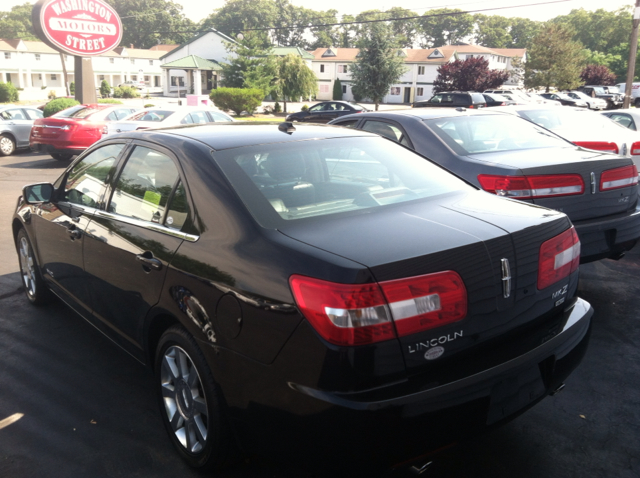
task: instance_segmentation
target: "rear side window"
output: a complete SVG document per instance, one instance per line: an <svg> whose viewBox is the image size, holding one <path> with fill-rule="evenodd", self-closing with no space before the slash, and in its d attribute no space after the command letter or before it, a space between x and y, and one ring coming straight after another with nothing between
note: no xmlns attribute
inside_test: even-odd
<svg viewBox="0 0 640 478"><path fill-rule="evenodd" d="M53 115L53 117L63 117L70 118L83 119L100 110L99 108L94 108L80 105L78 106L72 107L59 112Z"/></svg>
<svg viewBox="0 0 640 478"><path fill-rule="evenodd" d="M136 146L119 176L115 189L108 207L109 212L149 222L160 223L164 221L166 207L179 177L178 170L172 159L162 153L140 146Z"/></svg>
<svg viewBox="0 0 640 478"><path fill-rule="evenodd" d="M174 111L160 110L155 110L151 111L143 111L129 118L130 121L140 121L159 122L163 120L174 113Z"/></svg>
<svg viewBox="0 0 640 478"><path fill-rule="evenodd" d="M43 114L41 111L32 109L24 109L25 112L28 118L28 119L33 120L40 119L38 118L43 118Z"/></svg>

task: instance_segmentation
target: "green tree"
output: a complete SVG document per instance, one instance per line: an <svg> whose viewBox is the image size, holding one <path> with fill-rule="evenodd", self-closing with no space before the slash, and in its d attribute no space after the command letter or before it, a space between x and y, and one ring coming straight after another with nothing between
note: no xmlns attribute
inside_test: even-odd
<svg viewBox="0 0 640 478"><path fill-rule="evenodd" d="M525 67L525 87L543 87L548 91L553 85L559 89L574 89L581 84L580 75L584 58L583 45L572 40L574 32L567 26L549 21L534 39L532 46L528 51L528 60Z"/></svg>
<svg viewBox="0 0 640 478"><path fill-rule="evenodd" d="M333 46L340 46L339 39L340 37L338 29L330 26L322 26L310 28L310 32L314 38L309 45L309 50L314 50L318 48L327 48ZM330 10L317 12L317 17L313 18L313 23L318 24L330 24L338 22L338 11L333 9Z"/></svg>
<svg viewBox="0 0 640 478"><path fill-rule="evenodd" d="M396 83L406 70L402 57L398 55L398 47L388 25L381 23L373 23L364 33L358 44L360 52L356 60L351 66L351 72L354 94L361 98L368 97L374 102L376 111L383 98L388 94L391 86Z"/></svg>
<svg viewBox="0 0 640 478"><path fill-rule="evenodd" d="M13 84L9 82L5 83L0 81L0 103L13 103L19 101L19 93L17 89Z"/></svg>
<svg viewBox="0 0 640 478"><path fill-rule="evenodd" d="M512 43L512 38L509 32L511 24L511 19L497 15L487 15L477 14L475 17L476 28L474 37L476 44L491 48L510 48Z"/></svg>
<svg viewBox="0 0 640 478"><path fill-rule="evenodd" d="M417 20L409 19L411 20L403 20L389 21L388 24L397 44L402 48L412 48L417 35L419 25ZM356 16L355 21L382 20L394 18L404 18L418 16L413 11L399 7L394 7L386 11L372 10L362 12ZM356 37L359 37L369 28L370 24L355 25Z"/></svg>
<svg viewBox="0 0 640 478"><path fill-rule="evenodd" d="M25 4L14 6L9 12L0 12L0 38L7 39L40 40L33 31L31 19L31 13L34 6L30 3L23 3Z"/></svg>
<svg viewBox="0 0 640 478"><path fill-rule="evenodd" d="M343 98L342 86L341 79L337 78L334 83L333 88L333 92L332 99L335 100L342 100Z"/></svg>
<svg viewBox="0 0 640 478"><path fill-rule="evenodd" d="M148 49L159 43L166 44L178 44L186 42L193 36L193 32L196 28L196 24L182 14L182 6L170 0L105 0L115 8L121 18L123 26L122 46L129 47L132 43L135 48Z"/></svg>
<svg viewBox="0 0 640 478"><path fill-rule="evenodd" d="M287 99L293 101L297 101L302 97L307 98L316 94L318 90L317 85L317 79L314 72L310 69L301 57L293 54L289 54L276 59L276 76L273 81L273 92L277 98L282 100L284 104L284 113L287 113Z"/></svg>
<svg viewBox="0 0 640 478"><path fill-rule="evenodd" d="M100 95L104 98L106 98L111 95L111 88L107 80L103 80L101 81L100 90Z"/></svg>
<svg viewBox="0 0 640 478"><path fill-rule="evenodd" d="M235 39L239 33L247 34L245 30L253 28L275 25L278 17L278 13L276 5L273 0L226 0L225 5L221 8L214 10L214 12L201 22L200 29L213 28ZM264 42L263 47L266 48L272 45L267 35L263 37Z"/></svg>
<svg viewBox="0 0 640 478"><path fill-rule="evenodd" d="M226 43L226 49L231 54L226 63L222 65L222 86L229 88L257 88L263 90L263 97L267 95L272 88L272 79L276 76L274 58L269 55L269 50L264 47L266 35L262 32L248 32L236 43Z"/></svg>
<svg viewBox="0 0 640 478"><path fill-rule="evenodd" d="M337 41L336 45L328 45L331 46L335 46L341 48L351 48L355 46L356 38L358 33L358 29L356 25L348 24L344 24L346 25L341 25L336 28L337 33L336 33L338 41ZM351 15L344 15L340 18L342 23L347 23L355 21L355 17Z"/></svg>
<svg viewBox="0 0 640 478"><path fill-rule="evenodd" d="M629 7L625 7L613 12L600 9L593 11L587 11L582 8L573 10L567 15L555 17L552 21L555 23L567 25L574 30L573 40L582 43L584 47L592 51L599 51L608 52L616 46L628 41L631 27L631 13Z"/></svg>
<svg viewBox="0 0 640 478"><path fill-rule="evenodd" d="M533 39L539 32L543 23L541 22L534 21L527 18L522 18L516 17L514 18L510 18L511 23L509 33L511 37L511 43L510 48L529 48L532 44Z"/></svg>
<svg viewBox="0 0 640 478"><path fill-rule="evenodd" d="M421 48L429 48L457 43L473 33L474 19L472 15L458 9L452 9L445 8L441 9L435 9L427 11L419 21L419 28L418 35L422 37Z"/></svg>

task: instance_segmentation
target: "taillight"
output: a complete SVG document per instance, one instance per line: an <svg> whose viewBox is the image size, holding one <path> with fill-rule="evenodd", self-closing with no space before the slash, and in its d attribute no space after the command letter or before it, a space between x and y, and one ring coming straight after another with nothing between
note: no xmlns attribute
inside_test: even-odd
<svg viewBox="0 0 640 478"><path fill-rule="evenodd" d="M589 149L618 154L619 150L617 144L612 142L590 141L579 141L573 143L579 146Z"/></svg>
<svg viewBox="0 0 640 478"><path fill-rule="evenodd" d="M108 133L108 127L107 125L103 125L102 129L102 133L103 135L107 135Z"/></svg>
<svg viewBox="0 0 640 478"><path fill-rule="evenodd" d="M637 168L634 164L630 166L626 166L605 171L601 174L600 183L600 191L604 191L638 185L638 173Z"/></svg>
<svg viewBox="0 0 640 478"><path fill-rule="evenodd" d="M474 105L469 105L468 108L473 109L474 107Z"/></svg>
<svg viewBox="0 0 640 478"><path fill-rule="evenodd" d="M508 197L516 199L531 199L574 195L578 195L584 193L584 182L581 176L576 174L558 175L518 176L479 175L478 180L481 186L486 191L504 197Z"/></svg>
<svg viewBox="0 0 640 478"><path fill-rule="evenodd" d="M568 276L578 269L580 257L580 242L573 226L561 234L543 243L540 248L537 288L539 290L544 289Z"/></svg>
<svg viewBox="0 0 640 478"><path fill-rule="evenodd" d="M631 147L630 152L631 155L640 155L640 142L634 142Z"/></svg>
<svg viewBox="0 0 640 478"><path fill-rule="evenodd" d="M329 342L343 346L369 344L415 333L463 319L467 312L466 290L460 276L452 270L433 274L372 284L351 285L334 283L296 275L291 277L290 282L293 295L300 310L318 333Z"/></svg>

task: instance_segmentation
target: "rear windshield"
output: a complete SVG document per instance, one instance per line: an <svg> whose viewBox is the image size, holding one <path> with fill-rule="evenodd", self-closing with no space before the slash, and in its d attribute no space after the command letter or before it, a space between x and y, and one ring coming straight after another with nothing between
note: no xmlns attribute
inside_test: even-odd
<svg viewBox="0 0 640 478"><path fill-rule="evenodd" d="M549 109L536 109L524 110L518 111L519 115L550 130L567 131L581 131L583 136L588 131L600 130L604 129L619 133L618 128L609 118L591 111L554 107Z"/></svg>
<svg viewBox="0 0 640 478"><path fill-rule="evenodd" d="M265 227L270 227L282 220L292 220L379 208L404 202L423 199L472 188L458 178L411 151L380 137L348 137L263 145L217 151L213 155L256 220Z"/></svg>
<svg viewBox="0 0 640 478"><path fill-rule="evenodd" d="M151 110L153 111L146 110L148 111L143 111L128 118L128 121L141 121L158 122L162 121L174 113L176 111L164 110Z"/></svg>
<svg viewBox="0 0 640 478"><path fill-rule="evenodd" d="M80 105L69 108L68 108L53 115L53 117L64 118L72 118L83 119L96 112L100 109Z"/></svg>
<svg viewBox="0 0 640 478"><path fill-rule="evenodd" d="M547 131L534 125L527 121L510 115L478 115L458 117L448 117L424 120L427 125L458 154L463 155L500 151L509 151L535 148L558 147L568 147L570 143Z"/></svg>

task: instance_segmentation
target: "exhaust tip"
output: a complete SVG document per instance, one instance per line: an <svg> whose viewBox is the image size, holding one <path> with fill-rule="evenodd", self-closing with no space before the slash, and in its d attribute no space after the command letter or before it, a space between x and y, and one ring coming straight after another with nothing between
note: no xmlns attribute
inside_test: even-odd
<svg viewBox="0 0 640 478"><path fill-rule="evenodd" d="M564 389L566 385L563 383L555 389L549 393L550 396L554 396L559 393Z"/></svg>
<svg viewBox="0 0 640 478"><path fill-rule="evenodd" d="M427 471L430 467L434 461L430 461L424 464L425 465L419 466L415 465L410 467L409 469L411 473L417 475L421 475Z"/></svg>

